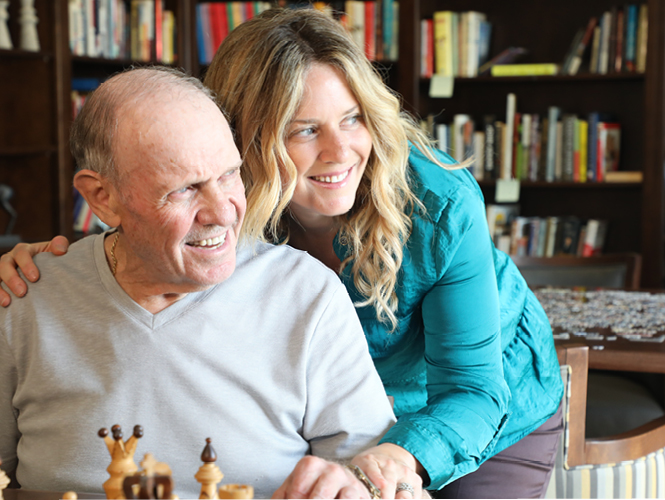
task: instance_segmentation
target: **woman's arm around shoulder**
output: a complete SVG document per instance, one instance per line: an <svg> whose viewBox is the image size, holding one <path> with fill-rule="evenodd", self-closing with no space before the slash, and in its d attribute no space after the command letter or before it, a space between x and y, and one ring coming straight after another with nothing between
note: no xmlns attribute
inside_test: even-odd
<svg viewBox="0 0 665 500"><path fill-rule="evenodd" d="M30 244L22 243L17 244L11 251L0 256L0 282L4 282L9 289L18 297L24 296L27 292L27 285L19 275L17 269L18 267L30 282L36 282L39 278L39 271L34 263L33 258L37 253L48 252L58 256L63 255L67 252L69 245L67 238L63 236L56 236L50 241ZM10 305L12 296L0 287L0 305L6 307Z"/></svg>

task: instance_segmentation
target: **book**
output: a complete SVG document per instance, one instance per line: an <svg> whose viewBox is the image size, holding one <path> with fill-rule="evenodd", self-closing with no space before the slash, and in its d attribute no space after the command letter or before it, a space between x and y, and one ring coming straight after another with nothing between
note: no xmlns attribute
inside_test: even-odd
<svg viewBox="0 0 665 500"><path fill-rule="evenodd" d="M516 95L512 93L507 94L506 109L506 118L503 145L503 155L501 164L502 168L500 174L500 179L510 179L512 176L513 154L513 146L516 108Z"/></svg>
<svg viewBox="0 0 665 500"><path fill-rule="evenodd" d="M605 182L630 183L639 183L643 181L643 171L610 171L605 173Z"/></svg>
<svg viewBox="0 0 665 500"><path fill-rule="evenodd" d="M452 36L452 31L453 13L450 11L438 11L434 13L433 23L434 25L434 48L435 68L436 74L448 76L454 76L453 61L453 56L454 44Z"/></svg>
<svg viewBox="0 0 665 500"><path fill-rule="evenodd" d="M581 256L585 257L589 257L593 255L596 245L596 241L598 230L600 224L599 220L593 219L588 220L586 225L586 229L583 240L583 246Z"/></svg>
<svg viewBox="0 0 665 500"><path fill-rule="evenodd" d="M574 216L563 217L561 224L562 226L561 231L561 235L559 253L571 255L576 255L581 226L581 222L579 218Z"/></svg>
<svg viewBox="0 0 665 500"><path fill-rule="evenodd" d="M555 250L555 246L558 232L558 228L559 218L553 216L551 217L547 217L546 222L545 248L544 255L546 257L550 257L554 256Z"/></svg>
<svg viewBox="0 0 665 500"><path fill-rule="evenodd" d="M478 75L482 75L489 74L492 67L498 64L510 64L515 62L522 56L528 53L527 49L520 47L509 47L495 56L491 59L483 64L481 66L478 70Z"/></svg>
<svg viewBox="0 0 665 500"><path fill-rule="evenodd" d="M578 120L579 130L579 135L578 133L579 141L579 175L578 182L587 182L588 178L588 120L580 119Z"/></svg>
<svg viewBox="0 0 665 500"><path fill-rule="evenodd" d="M638 23L636 55L636 71L640 73L644 73L646 69L647 41L648 35L648 4L642 4L639 9L638 18Z"/></svg>
<svg viewBox="0 0 665 500"><path fill-rule="evenodd" d="M472 163L473 174L476 180L480 181L484 179L484 161L485 139L485 131L474 131L472 134L472 145L473 165Z"/></svg>
<svg viewBox="0 0 665 500"><path fill-rule="evenodd" d="M491 67L490 70L491 75L496 77L509 76L527 76L550 75L555 75L559 73L560 68L558 64L550 63L540 63L536 64L496 64Z"/></svg>
<svg viewBox="0 0 665 500"><path fill-rule="evenodd" d="M556 147L557 149L557 129L556 125L559 120L559 118L561 111L559 107L554 106L550 106L548 110L548 131L545 180L552 183L555 179L555 170L557 154Z"/></svg>
<svg viewBox="0 0 665 500"><path fill-rule="evenodd" d="M637 31L638 27L638 4L628 4L625 9L625 35L624 68L627 72L635 72L636 68Z"/></svg>
<svg viewBox="0 0 665 500"><path fill-rule="evenodd" d="M566 54L564 60L562 64L562 74L569 74L569 69L571 65L573 57L574 57L577 50L578 45L580 45L585 34L585 28L580 28L576 33Z"/></svg>
<svg viewBox="0 0 665 500"><path fill-rule="evenodd" d="M603 122L598 123L597 158L597 181L603 181L605 177L605 173L619 170L620 150L621 127L619 123Z"/></svg>
<svg viewBox="0 0 665 500"><path fill-rule="evenodd" d="M567 74L572 75L576 75L580 67L587 47L591 41L596 26L598 21L597 17L591 17L583 34L572 54L568 63Z"/></svg>
<svg viewBox="0 0 665 500"><path fill-rule="evenodd" d="M365 31L364 35L365 51L365 55L370 61L374 61L376 58L376 11L375 13L376 4L373 0L364 2L365 18ZM431 40L432 35L430 26L429 35L430 39L428 41L428 53L432 52L430 48L433 42Z"/></svg>
<svg viewBox="0 0 665 500"><path fill-rule="evenodd" d="M568 181L573 181L574 174L574 170L575 130L576 116L572 114L564 114L562 117L563 132L562 143L562 175L561 180Z"/></svg>
<svg viewBox="0 0 665 500"><path fill-rule="evenodd" d="M607 74L609 65L610 32L612 25L612 13L608 11L603 14L602 18L601 27L600 46L598 58L598 74Z"/></svg>
<svg viewBox="0 0 665 500"><path fill-rule="evenodd" d="M622 72L623 66L624 35L624 11L623 7L617 7L616 17L616 44L614 62L614 71L618 73Z"/></svg>
<svg viewBox="0 0 665 500"><path fill-rule="evenodd" d="M594 30L589 68L590 73L598 73L598 61L600 46L601 32L601 28L598 24L594 29Z"/></svg>
<svg viewBox="0 0 665 500"><path fill-rule="evenodd" d="M486 212L489 232L495 244L498 248L499 237L510 233L510 225L513 219L519 215L520 208L518 204L487 204L486 208Z"/></svg>
<svg viewBox="0 0 665 500"><path fill-rule="evenodd" d="M485 138L484 167L484 179L487 180L496 178L496 158L497 154L496 145L496 119L495 115L486 115L483 119Z"/></svg>
<svg viewBox="0 0 665 500"><path fill-rule="evenodd" d="M420 76L423 78L431 78L434 73L434 55L433 51L434 47L433 20L429 19L423 19L421 22L421 49Z"/></svg>

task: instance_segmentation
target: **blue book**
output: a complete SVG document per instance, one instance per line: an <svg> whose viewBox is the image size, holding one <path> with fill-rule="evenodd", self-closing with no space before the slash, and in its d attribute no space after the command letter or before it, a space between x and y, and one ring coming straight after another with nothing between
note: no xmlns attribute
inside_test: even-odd
<svg viewBox="0 0 665 500"><path fill-rule="evenodd" d="M556 152L557 134L557 122L559 121L559 117L561 113L561 109L555 106L550 106L548 112L548 130L546 172L545 180L552 183L555 179Z"/></svg>
<svg viewBox="0 0 665 500"><path fill-rule="evenodd" d="M200 3L196 5L196 18L197 22L196 27L196 32L199 64L204 65L209 64L212 59L212 55L210 53L210 48L212 44L211 39L211 34L209 28L209 4L205 3Z"/></svg>
<svg viewBox="0 0 665 500"><path fill-rule="evenodd" d="M626 71L633 72L636 70L636 53L638 14L638 4L628 4L625 9L626 15L625 43L624 62L624 67Z"/></svg>

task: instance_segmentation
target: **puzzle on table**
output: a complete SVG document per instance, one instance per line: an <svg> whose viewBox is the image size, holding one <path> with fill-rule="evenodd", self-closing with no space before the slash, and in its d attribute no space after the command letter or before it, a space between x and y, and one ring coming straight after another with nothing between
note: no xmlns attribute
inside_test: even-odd
<svg viewBox="0 0 665 500"><path fill-rule="evenodd" d="M143 428L138 425L134 427L132 435L124 442L121 425L113 425L110 433L105 427L99 430L98 435L103 438L111 457L111 462L106 469L110 476L103 486L107 499L178 499L174 492L174 485L170 468L166 463L158 462L151 453L145 454L139 469L134 460L139 438L143 437ZM218 486L224 476L216 464L217 456L211 444L211 438L207 438L201 457L203 463L194 476L201 485L200 499L253 499L253 488L247 485L229 484ZM10 482L5 472L0 469L0 500L2 500L2 492ZM73 492L68 492L63 495L64 500L77 500L77 495Z"/></svg>

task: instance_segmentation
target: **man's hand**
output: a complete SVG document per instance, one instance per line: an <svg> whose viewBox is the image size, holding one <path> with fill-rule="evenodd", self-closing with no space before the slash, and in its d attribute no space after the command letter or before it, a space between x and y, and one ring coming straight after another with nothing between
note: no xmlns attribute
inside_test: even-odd
<svg viewBox="0 0 665 500"><path fill-rule="evenodd" d="M354 474L342 465L327 461L315 456L306 456L299 461L294 470L274 493L272 498L277 499L291 498L296 499L308 498L345 499L367 499L371 497L365 485L356 478Z"/></svg>
<svg viewBox="0 0 665 500"><path fill-rule="evenodd" d="M33 256L42 252L50 252L56 255L62 255L67 252L69 244L68 240L63 236L56 236L49 242L43 242L31 244L21 243L17 245L9 252L0 257L0 281L4 282L17 297L23 297L27 292L27 285L21 278L18 273L16 268L19 267L23 273L30 282L36 282L39 278L39 272L33 261ZM11 302L11 298L9 294L0 287L0 306L7 307Z"/></svg>
<svg viewBox="0 0 665 500"><path fill-rule="evenodd" d="M390 443L384 443L359 454L350 463L359 466L368 477L381 491L383 499L401 498L408 499L430 498L428 492L422 489L422 475L426 473L418 461L405 449ZM405 483L413 488L413 494L407 489L396 491L399 484Z"/></svg>

